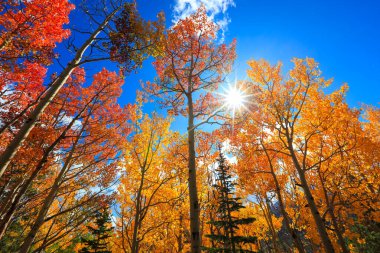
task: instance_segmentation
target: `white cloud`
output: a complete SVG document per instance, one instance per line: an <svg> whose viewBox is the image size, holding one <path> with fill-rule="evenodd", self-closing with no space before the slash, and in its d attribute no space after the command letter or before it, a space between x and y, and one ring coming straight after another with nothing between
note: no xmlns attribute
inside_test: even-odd
<svg viewBox="0 0 380 253"><path fill-rule="evenodd" d="M73 117L71 116L64 115L61 119L61 121L62 125L66 126L70 124L73 119ZM82 126L82 125L81 121L77 120L76 120L71 128L71 129L75 131L80 130L80 129Z"/></svg>
<svg viewBox="0 0 380 253"><path fill-rule="evenodd" d="M176 23L180 19L182 19L190 15L196 11L203 3L207 11L209 18L214 22L219 25L221 33L221 40L223 40L225 32L230 21L228 17L227 11L230 6L235 6L234 0L175 0L174 13L174 17L173 22Z"/></svg>

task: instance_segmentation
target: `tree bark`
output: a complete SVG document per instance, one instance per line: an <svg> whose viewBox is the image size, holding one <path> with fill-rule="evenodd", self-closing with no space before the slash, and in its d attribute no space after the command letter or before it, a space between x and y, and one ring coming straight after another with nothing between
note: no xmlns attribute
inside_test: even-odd
<svg viewBox="0 0 380 253"><path fill-rule="evenodd" d="M266 218L268 225L268 226L272 235L272 239L273 243L274 252L277 253L279 252L278 240L274 225L273 224L272 215L271 217L270 202L269 200L266 196L265 199L265 203L262 203L263 206L264 216L268 217Z"/></svg>
<svg viewBox="0 0 380 253"><path fill-rule="evenodd" d="M294 165L298 173L299 179L305 195L307 202L315 223L323 245L326 253L334 253L335 251L332 244L325 227L324 222L319 212L313 197L306 179L305 172L302 168L296 156L295 152L293 148L293 143L288 135L288 147Z"/></svg>
<svg viewBox="0 0 380 253"><path fill-rule="evenodd" d="M46 199L45 200L43 205L39 212L37 217L30 231L26 237L21 247L19 252L22 253L27 253L29 250L39 229L42 225L44 222L45 217L58 191L60 184L61 181L68 167L69 161L67 161L63 168L62 168L51 189ZM71 158L67 159L71 161Z"/></svg>
<svg viewBox="0 0 380 253"><path fill-rule="evenodd" d="M273 177L275 178L276 192L278 199L281 212L284 218L285 226L289 232L293 240L293 242L295 246L300 253L305 253L305 251L302 243L300 239L295 230L291 228L290 221L290 219L285 209L285 206L283 202L281 191L279 184L277 180L277 177Z"/></svg>
<svg viewBox="0 0 380 253"><path fill-rule="evenodd" d="M70 152L67 157L63 166L53 184L48 194L48 195L44 201L43 205L38 214L32 226L23 243L20 248L19 253L27 253L29 250L33 242L38 231L43 224L47 213L49 209L55 198L61 184L64 176L69 168L74 155L74 152L79 141L80 137L84 130L85 125L87 124L87 119L82 127L81 131L74 143Z"/></svg>
<svg viewBox="0 0 380 253"><path fill-rule="evenodd" d="M39 162L35 168L32 173L25 182L23 182L20 189L12 200L10 206L5 211L2 215L0 221L0 239L2 238L18 206L21 199L24 195L33 181L41 170L47 161L49 156L54 149L60 142L61 140L65 138L67 133L78 119L79 119L82 114L88 106L88 103L71 121L57 139L46 149L42 158Z"/></svg>
<svg viewBox="0 0 380 253"><path fill-rule="evenodd" d="M183 237L183 216L182 212L180 212L179 219L179 234L177 238L178 247L178 251L177 251L178 253L182 252L183 248L183 241L182 243Z"/></svg>
<svg viewBox="0 0 380 253"><path fill-rule="evenodd" d="M324 194L327 207L329 215L330 215L335 231L335 233L338 239L339 244L341 247L343 253L349 253L350 251L347 246L345 242L343 237L342 232L338 224L334 211L334 203L331 203L329 198L327 190L322 176L321 171L318 171L319 176Z"/></svg>
<svg viewBox="0 0 380 253"><path fill-rule="evenodd" d="M267 150L263 144L262 145L262 146L268 160L271 173L272 176L275 184L275 191L278 199L280 210L283 216L286 228L290 234L292 238L292 241L299 252L300 253L305 253L305 250L301 241L295 230L291 228L290 221L290 219L286 211L284 203L283 204L283 199L279 182L275 173L272 162L267 151Z"/></svg>
<svg viewBox="0 0 380 253"><path fill-rule="evenodd" d="M194 111L192 97L191 92L188 97L188 160L188 166L189 174L188 183L190 202L190 219L191 241L191 253L200 253L201 251L200 231L199 208L198 196L197 189L196 170L196 166L195 141L194 118Z"/></svg>
<svg viewBox="0 0 380 253"><path fill-rule="evenodd" d="M142 173L142 176L140 181L140 185L138 191L136 199L136 206L135 221L133 230L132 245L132 253L138 253L138 248L139 244L138 237L138 229L140 226L140 222L141 202L141 197L142 189L144 184L145 168L143 168L141 169Z"/></svg>

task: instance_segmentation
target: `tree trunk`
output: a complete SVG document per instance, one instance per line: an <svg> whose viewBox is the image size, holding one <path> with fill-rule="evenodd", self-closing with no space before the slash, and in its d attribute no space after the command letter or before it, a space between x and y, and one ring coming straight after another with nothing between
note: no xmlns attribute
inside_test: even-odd
<svg viewBox="0 0 380 253"><path fill-rule="evenodd" d="M183 229L184 231L183 226L183 216L182 212L180 212L179 219L179 233L177 241L178 245L178 251L179 253L182 252L183 248Z"/></svg>
<svg viewBox="0 0 380 253"><path fill-rule="evenodd" d="M263 202L264 208L263 206L264 216L268 216L267 217L268 226L272 235L273 244L274 252L277 253L279 252L279 247L277 243L278 242L277 233L276 233L271 214L270 206L270 202L268 198L266 196L265 201L265 205Z"/></svg>
<svg viewBox="0 0 380 253"><path fill-rule="evenodd" d="M58 191L60 184L61 181L68 167L69 161L67 161L65 165L60 172L48 194L47 198L46 198L42 207L39 212L37 217L30 231L24 240L19 252L22 253L27 253L29 250L39 229L42 225L44 222L45 217Z"/></svg>
<svg viewBox="0 0 380 253"><path fill-rule="evenodd" d="M9 207L10 206L20 190L25 180L23 178L19 178L16 182L14 182L11 189L8 189L8 192L6 191L8 186L10 185L10 180L8 181L6 186L4 186L4 190L0 196L1 201L0 202L0 223ZM1 240L1 235L0 238Z"/></svg>
<svg viewBox="0 0 380 253"><path fill-rule="evenodd" d="M24 181L25 180L21 179L19 184L14 188L12 193L10 193L2 204L0 215L0 240L1 240L5 233L6 229L9 225L12 217L13 216L9 217L8 216L9 211L8 210L13 208L15 201L18 201L18 197L23 189ZM12 216L15 209L15 206L14 209L12 213Z"/></svg>
<svg viewBox="0 0 380 253"><path fill-rule="evenodd" d="M33 242L38 231L44 222L47 213L49 209L55 198L61 184L63 178L68 169L72 159L77 145L80 139L80 137L84 130L85 125L87 124L87 120L82 126L82 130L73 144L72 148L63 166L53 184L50 190L48 195L44 201L43 205L38 214L29 232L24 240L23 244L21 246L19 253L27 253L29 250Z"/></svg>
<svg viewBox="0 0 380 253"><path fill-rule="evenodd" d="M140 226L140 222L141 202L141 194L144 182L144 178L145 172L144 173L145 168L143 168L141 169L142 173L142 176L140 182L140 184L136 199L136 209L134 226L133 230L132 245L132 253L138 253L138 248L139 244L138 237L138 229Z"/></svg>
<svg viewBox="0 0 380 253"><path fill-rule="evenodd" d="M345 242L343 237L342 232L338 224L334 211L334 203L331 203L329 198L327 190L325 186L323 178L319 168L318 174L320 179L325 198L326 203L328 212L331 218L335 231L335 233L338 239L339 245L341 246L342 250L343 253L348 253L350 252Z"/></svg>
<svg viewBox="0 0 380 253"><path fill-rule="evenodd" d="M188 160L188 166L189 174L188 183L190 202L190 219L191 241L191 253L200 253L201 251L200 233L199 206L197 190L196 171L195 139L194 120L193 104L192 97L191 93L188 97Z"/></svg>
<svg viewBox="0 0 380 253"><path fill-rule="evenodd" d="M39 95L34 102L30 104L25 108L17 115L14 118L7 122L3 123L4 124L0 129L0 135L8 129L11 125L28 112L29 109L36 104L37 104L41 97L45 93L43 93Z"/></svg>
<svg viewBox="0 0 380 253"><path fill-rule="evenodd" d="M277 177L274 176L276 188L276 192L278 197L279 204L281 212L284 218L285 226L289 232L293 240L293 242L295 246L300 253L305 253L305 250L301 241L295 230L293 229L292 228L290 224L290 219L285 209L285 206L283 202L281 191L279 184L277 180Z"/></svg>
<svg viewBox="0 0 380 253"><path fill-rule="evenodd" d="M0 239L4 236L5 232L11 222L11 220L19 202L26 189L25 184L26 186L27 182L23 182L21 186L17 189L15 193L7 204L2 211L1 215L0 224Z"/></svg>
<svg viewBox="0 0 380 253"><path fill-rule="evenodd" d="M293 163L298 173L299 177L306 199L314 220L324 248L327 253L334 253L335 251L332 244L325 227L324 222L319 212L311 192L306 179L305 172L302 168L297 158L293 148L293 143L288 136L288 148L290 152Z"/></svg>
<svg viewBox="0 0 380 253"><path fill-rule="evenodd" d="M10 207L6 209L6 213L1 216L0 223L0 239L2 238L16 210L21 199L24 195L33 181L41 170L47 161L49 156L54 149L60 142L63 138L64 139L67 133L82 114L85 110L87 108L88 104L71 120L71 121L57 139L46 149L42 158L39 162L34 170L27 180L22 184L20 189L15 196L11 203Z"/></svg>
<svg viewBox="0 0 380 253"><path fill-rule="evenodd" d="M266 149L264 145L262 144L265 153L268 160L271 172L271 174L274 180L275 186L275 191L278 199L280 210L283 216L286 228L290 234L292 238L292 240L296 248L298 249L299 253L305 253L305 250L301 241L295 230L291 227L290 223L290 219L286 211L285 206L283 202L283 199L279 182L278 181L273 167L272 162Z"/></svg>
<svg viewBox="0 0 380 253"><path fill-rule="evenodd" d="M334 209L332 205L331 208L329 206L329 213L331 217L333 223L334 229L335 227L335 232L338 238L338 241L342 249L342 252L345 253L349 253L350 251L347 246L345 242L344 238L342 234L342 232L338 224L336 217L334 213Z"/></svg>

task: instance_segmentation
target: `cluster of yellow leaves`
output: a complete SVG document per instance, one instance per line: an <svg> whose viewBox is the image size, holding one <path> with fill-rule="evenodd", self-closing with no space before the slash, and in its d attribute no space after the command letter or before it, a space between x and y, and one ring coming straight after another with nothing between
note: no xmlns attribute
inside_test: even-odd
<svg viewBox="0 0 380 253"><path fill-rule="evenodd" d="M165 252L173 252L177 249L184 249L184 230L188 227L185 200L186 189L183 168L185 167L180 160L173 144L178 141L179 135L169 130L171 119L164 119L154 115L150 118L146 115L140 118L136 123L133 130L134 134L129 141L125 143L126 156L121 166L125 169L120 179L117 198L120 208L117 223L114 247L120 249L128 249L134 253L137 248L142 251Z"/></svg>

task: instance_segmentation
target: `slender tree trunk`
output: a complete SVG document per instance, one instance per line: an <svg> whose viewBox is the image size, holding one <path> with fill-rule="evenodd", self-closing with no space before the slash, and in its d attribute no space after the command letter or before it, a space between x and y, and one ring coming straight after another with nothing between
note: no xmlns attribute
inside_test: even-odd
<svg viewBox="0 0 380 253"><path fill-rule="evenodd" d="M42 243L38 244L40 245L38 249L33 251L33 253L36 252L41 253L43 249L44 250L47 246L46 245L48 242L49 237L52 230L55 224L56 220L53 220L51 223ZM61 212L63 208L63 207L66 203L67 199L65 199L65 200L61 206L60 209Z"/></svg>
<svg viewBox="0 0 380 253"><path fill-rule="evenodd" d="M50 225L48 230L45 236L43 241L42 241L41 245L38 250L39 251L34 251L40 253L42 252L42 250L46 249L46 245L50 234L55 224L55 220L54 219L51 223L51 225Z"/></svg>
<svg viewBox="0 0 380 253"><path fill-rule="evenodd" d="M183 216L182 212L180 212L179 219L179 234L177 238L179 239L177 239L178 247L178 252L182 252L183 248Z"/></svg>
<svg viewBox="0 0 380 253"><path fill-rule="evenodd" d="M319 212L311 192L306 179L305 172L302 168L296 156L295 152L293 148L293 143L288 135L288 147L294 165L298 173L299 179L305 195L307 202L315 223L323 245L326 252L329 253L334 253L335 251L332 244L325 227L324 222Z"/></svg>
<svg viewBox="0 0 380 253"><path fill-rule="evenodd" d="M22 253L27 253L32 244L37 233L44 222L45 217L58 191L60 184L61 181L68 167L69 161L67 161L67 162L61 170L52 187L50 190L48 195L44 202L44 203L38 214L37 218L32 226L30 231L26 237L21 247L19 252Z"/></svg>
<svg viewBox="0 0 380 253"><path fill-rule="evenodd" d="M5 192L7 186L8 187L10 183L9 183L10 179L7 184L4 188L4 190L3 194L0 195L1 200L2 199L0 203L0 223L9 207L12 203L20 190L25 180L23 178L19 178L12 186L12 189L9 189L9 192ZM1 235L0 238L1 240Z"/></svg>
<svg viewBox="0 0 380 253"><path fill-rule="evenodd" d="M1 182L1 179L0 182L1 185L0 196L4 196L2 195L6 192L5 191L10 184L11 182L11 178L4 178L3 182Z"/></svg>
<svg viewBox="0 0 380 253"><path fill-rule="evenodd" d="M132 245L132 253L138 253L139 242L138 239L138 228L139 228L141 224L140 222L141 202L141 194L144 182L144 178L145 172L144 173L145 168L142 168L142 176L140 181L140 185L138 191L136 199L136 209L134 226L133 230Z"/></svg>
<svg viewBox="0 0 380 253"><path fill-rule="evenodd" d="M122 241L121 244L122 242L121 248L122 248L124 253L128 253L126 248L125 246L125 242L124 227L124 212L122 207L121 210L121 237Z"/></svg>
<svg viewBox="0 0 380 253"><path fill-rule="evenodd" d="M22 184L20 189L12 200L10 207L6 211L1 217L0 222L0 239L2 238L18 206L21 199L24 195L33 181L41 170L47 161L49 156L54 149L60 142L63 138L64 139L67 133L78 119L79 119L82 114L88 106L88 103L71 121L57 139L46 149L42 158L39 162L34 170L27 180Z"/></svg>
<svg viewBox="0 0 380 253"><path fill-rule="evenodd" d="M335 231L335 233L337 236L339 244L341 247L343 253L348 253L350 252L345 242L341 231L336 218L334 211L334 203L331 203L325 185L320 171L318 171L320 182L321 180L322 189L324 193L326 203L328 212L331 218Z"/></svg>
<svg viewBox="0 0 380 253"><path fill-rule="evenodd" d="M38 214L29 232L24 240L23 244L21 246L19 253L27 253L29 250L33 242L38 231L44 222L45 217L51 205L52 204L62 182L63 177L69 168L77 145L80 139L80 135L84 132L84 128L87 123L88 117L86 121L83 125L82 128L77 138L73 144L72 148L63 166L53 184L48 194L48 195L44 201L43 205Z"/></svg>
<svg viewBox="0 0 380 253"><path fill-rule="evenodd" d="M36 249L31 252L31 253L35 253L40 252L47 248L49 246L57 242L71 233L74 229L72 228L67 231L64 232L64 233L54 237L48 240L45 244L40 246ZM77 227L85 222L90 217L86 216L84 218L79 221L75 224L74 223L73 227Z"/></svg>
<svg viewBox="0 0 380 253"><path fill-rule="evenodd" d="M295 230L293 229L292 228L290 224L290 219L285 209L285 205L284 205L280 187L276 177L274 175L276 188L276 193L278 197L279 205L281 212L284 218L285 226L291 235L294 244L297 249L300 253L305 253L305 250L301 241Z"/></svg>
<svg viewBox="0 0 380 253"><path fill-rule="evenodd" d="M292 228L290 224L291 222L287 212L286 211L285 206L283 202L283 199L280 186L272 164L272 162L266 149L264 145L262 144L265 153L268 160L271 172L271 174L274 180L275 186L275 190L278 200L281 213L282 213L286 229L287 229L290 234L292 238L292 241L299 252L300 253L305 253L305 250L301 241L295 230L293 229Z"/></svg>
<svg viewBox="0 0 380 253"><path fill-rule="evenodd" d="M175 237L177 237L178 249L177 253L182 253L184 246L183 237L184 239L184 223L183 225L184 217L183 212L181 207L180 206L179 213L179 234ZM182 176L179 176L178 181L179 179L179 185L181 186L183 182L182 180ZM183 202L182 197L181 199L181 205Z"/></svg>
<svg viewBox="0 0 380 253"><path fill-rule="evenodd" d="M332 205L331 208L329 206L329 213L331 217L333 223L334 229L335 227L335 232L338 238L338 241L342 249L342 252L345 253L349 253L350 251L347 246L345 242L344 238L342 234L342 232L338 224L336 217L334 213L334 209Z"/></svg>
<svg viewBox="0 0 380 253"><path fill-rule="evenodd" d="M4 203L4 207L1 208L0 227L0 240L4 235L6 230L10 223L12 217L16 209L17 205L14 203L18 203L20 199L20 195L21 195L25 187L24 188L25 183L23 179L21 185L19 185L15 191L10 197L9 201L6 202L8 203Z"/></svg>
<svg viewBox="0 0 380 253"><path fill-rule="evenodd" d="M191 253L200 253L201 251L200 231L199 206L197 190L196 169L195 141L194 118L192 95L190 94L188 97L188 160L188 164L189 174L188 183L190 202L190 219L191 241Z"/></svg>
<svg viewBox="0 0 380 253"><path fill-rule="evenodd" d="M0 129L0 136L4 132L15 122L20 118L27 113L28 110L38 102L42 94L34 101L34 102L30 104L25 108L17 115L12 119L9 121L4 123L4 124Z"/></svg>
<svg viewBox="0 0 380 253"><path fill-rule="evenodd" d="M265 197L264 211L265 209L264 215L268 216L267 217L268 226L269 226L272 237L274 250L276 253L279 252L278 241L277 234L274 227L272 218L271 213L270 206L270 202L267 197L266 199Z"/></svg>
<svg viewBox="0 0 380 253"><path fill-rule="evenodd" d="M78 65L82 59L85 52L90 46L101 32L107 25L111 19L120 8L114 10L111 14L107 16L103 22L91 35L78 50L74 58L67 66L55 81L51 85L46 92L45 96L43 97L30 114L28 118L11 142L0 156L0 179L8 167L11 160L14 156L20 147L22 143L27 137L46 108L51 102L55 97L63 86L73 71Z"/></svg>

